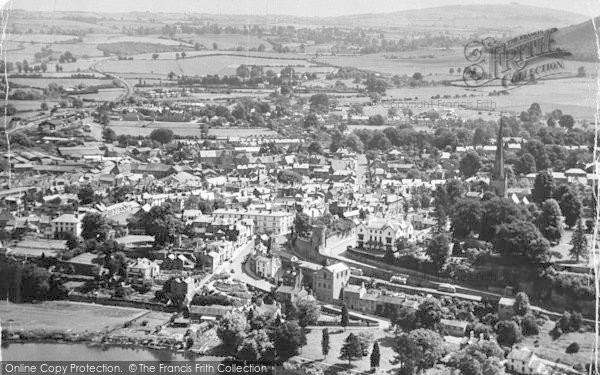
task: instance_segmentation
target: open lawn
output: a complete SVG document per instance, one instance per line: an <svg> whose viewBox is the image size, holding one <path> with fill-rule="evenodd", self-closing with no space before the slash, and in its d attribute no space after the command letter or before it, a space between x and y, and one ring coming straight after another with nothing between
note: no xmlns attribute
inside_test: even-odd
<svg viewBox="0 0 600 375"><path fill-rule="evenodd" d="M110 89L100 89L98 93L94 94L89 94L78 95L76 96L82 99L92 99L98 101L113 101L122 94L123 94L124 90L123 88L114 88Z"/></svg>
<svg viewBox="0 0 600 375"><path fill-rule="evenodd" d="M225 137L240 137L263 136L274 136L278 134L274 131L270 130L266 128L211 128L208 132L208 136Z"/></svg>
<svg viewBox="0 0 600 375"><path fill-rule="evenodd" d="M0 316L4 327L13 330L51 330L76 332L93 331L99 331L117 326L146 313L146 310L105 306L91 304L61 301L51 301L35 304L17 304L9 303L2 301L0 305Z"/></svg>
<svg viewBox="0 0 600 375"><path fill-rule="evenodd" d="M561 363L574 365L580 363L584 365L590 362L592 358L593 347L594 343L594 333L592 330L581 333L579 332L574 332L561 335L557 340L553 340L549 333L553 328L555 323L551 321L547 321L540 329L540 334L535 336L525 337L521 344L530 348L541 357L546 359L553 360L559 359ZM576 341L580 347L579 352L574 354L567 354L565 351L568 345Z"/></svg>
<svg viewBox="0 0 600 375"><path fill-rule="evenodd" d="M160 128L164 128L171 129L175 135L184 136L201 136L201 129L200 124L195 123L177 122L156 122L152 123L148 121L111 121L110 126L118 136L122 134L138 136L138 135L147 136L154 130Z"/></svg>
<svg viewBox="0 0 600 375"><path fill-rule="evenodd" d="M369 344L369 354L361 359L352 361L350 368L347 360L339 359L340 354L340 350L345 340L350 333L357 335L362 332L367 332L373 334L373 338L379 341L381 355L380 368L385 371L398 366L392 365L389 361L395 357L395 353L392 348L393 340L393 334L384 331L380 329L351 327L345 330L340 327L328 327L330 336L330 349L328 355L324 358L321 347L322 332L322 328L311 328L307 335L307 345L303 347L299 357L303 360L308 360L316 362L322 362L330 366L335 365L340 368L349 368L360 371L366 371L370 369L370 355L373 343Z"/></svg>

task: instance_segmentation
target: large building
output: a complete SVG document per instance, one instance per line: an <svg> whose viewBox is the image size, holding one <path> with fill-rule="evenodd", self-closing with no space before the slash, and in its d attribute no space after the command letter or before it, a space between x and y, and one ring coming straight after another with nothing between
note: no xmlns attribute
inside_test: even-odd
<svg viewBox="0 0 600 375"><path fill-rule="evenodd" d="M212 214L217 217L237 219L237 220L248 219L252 220L254 223L254 229L257 234L268 233L275 235L282 235L290 233L293 226L294 216L292 213L276 211L275 212L267 211L256 211L236 210L218 209Z"/></svg>
<svg viewBox="0 0 600 375"><path fill-rule="evenodd" d="M51 228L52 234L55 238L63 237L66 232L71 233L76 236L80 236L81 232L81 221L76 215L70 214L64 214L52 220L51 224Z"/></svg>
<svg viewBox="0 0 600 375"><path fill-rule="evenodd" d="M400 239L405 239L409 241L414 240L414 228L410 222L393 220L381 219L378 218L361 223L356 227L357 247L363 249L378 251L394 250L396 241Z"/></svg>
<svg viewBox="0 0 600 375"><path fill-rule="evenodd" d="M419 304L420 298L396 293L391 293L375 289L367 289L364 285L348 285L343 288L343 301L349 309L372 314L381 314L385 310L386 306L407 307L416 310Z"/></svg>
<svg viewBox="0 0 600 375"><path fill-rule="evenodd" d="M350 277L350 268L345 264L340 262L333 265L330 265L322 268L315 273L313 279L313 289L315 297L320 301L331 303L337 303L341 301L343 288L347 285Z"/></svg>
<svg viewBox="0 0 600 375"><path fill-rule="evenodd" d="M138 258L135 263L132 264L127 267L127 274L129 281L132 285L142 285L144 282L151 281L160 274L160 268L158 264L145 258Z"/></svg>

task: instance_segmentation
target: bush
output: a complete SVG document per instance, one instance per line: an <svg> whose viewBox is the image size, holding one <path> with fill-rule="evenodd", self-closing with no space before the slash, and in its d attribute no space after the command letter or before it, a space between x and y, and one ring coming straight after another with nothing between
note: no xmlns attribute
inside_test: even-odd
<svg viewBox="0 0 600 375"><path fill-rule="evenodd" d="M539 334L539 328L534 316L530 315L524 316L521 322L521 327L523 335L528 336L530 336Z"/></svg>
<svg viewBox="0 0 600 375"><path fill-rule="evenodd" d="M572 342L566 349L566 353L569 354L573 354L579 352L580 348L579 344L576 342Z"/></svg>
<svg viewBox="0 0 600 375"><path fill-rule="evenodd" d="M550 333L551 337L555 340L559 338L563 333L562 329L557 325L550 331Z"/></svg>

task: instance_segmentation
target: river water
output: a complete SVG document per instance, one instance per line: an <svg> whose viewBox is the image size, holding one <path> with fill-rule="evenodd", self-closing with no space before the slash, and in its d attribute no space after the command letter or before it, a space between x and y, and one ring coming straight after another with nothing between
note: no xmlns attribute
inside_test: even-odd
<svg viewBox="0 0 600 375"><path fill-rule="evenodd" d="M135 348L111 346L89 346L85 344L41 343L9 343L2 346L2 360L7 361L83 361L87 360L94 361L159 361L163 362L174 361L184 361L191 360L181 353L176 353L165 350L154 350L139 348ZM219 360L218 358L202 356L198 358L204 361Z"/></svg>

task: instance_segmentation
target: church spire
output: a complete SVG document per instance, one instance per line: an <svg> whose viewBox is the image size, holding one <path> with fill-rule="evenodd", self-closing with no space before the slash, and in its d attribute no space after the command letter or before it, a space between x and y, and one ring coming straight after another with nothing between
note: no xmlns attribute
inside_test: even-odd
<svg viewBox="0 0 600 375"><path fill-rule="evenodd" d="M491 184L497 196L502 197L507 197L507 181L504 160L503 124L503 118L501 115L500 120L500 124L496 144L496 151L493 171Z"/></svg>
<svg viewBox="0 0 600 375"><path fill-rule="evenodd" d="M505 177L504 158L503 130L503 119L501 116L500 120L500 124L496 142L496 149L493 176L494 179L502 179Z"/></svg>

